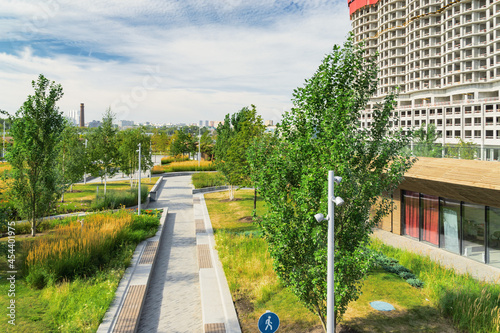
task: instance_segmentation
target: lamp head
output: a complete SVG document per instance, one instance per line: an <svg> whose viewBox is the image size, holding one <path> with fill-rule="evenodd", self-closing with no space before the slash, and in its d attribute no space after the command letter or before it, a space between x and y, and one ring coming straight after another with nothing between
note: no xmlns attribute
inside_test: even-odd
<svg viewBox="0 0 500 333"><path fill-rule="evenodd" d="M314 216L317 222L323 222L321 221L325 220L325 216L321 213L317 213L319 214L315 214Z"/></svg>
<svg viewBox="0 0 500 333"><path fill-rule="evenodd" d="M334 176L334 179L333 179L335 183L340 184L342 180L342 177L338 176Z"/></svg>
<svg viewBox="0 0 500 333"><path fill-rule="evenodd" d="M337 198L333 199L333 202L338 206L342 206L344 204L344 200L340 197L335 197Z"/></svg>

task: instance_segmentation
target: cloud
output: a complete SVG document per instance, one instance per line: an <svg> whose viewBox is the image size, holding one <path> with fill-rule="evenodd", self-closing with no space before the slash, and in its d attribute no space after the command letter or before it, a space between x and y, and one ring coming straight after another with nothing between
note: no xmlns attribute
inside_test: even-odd
<svg viewBox="0 0 500 333"><path fill-rule="evenodd" d="M282 112L290 107L293 89L303 84L304 80L313 74L325 54L329 52L334 44L342 43L350 28L347 6L344 2L322 1L271 1L257 0L252 2L232 0L136 1L90 1L77 3L67 0L51 0L43 2L0 1L5 19L0 16L0 29L5 32L0 42L0 84L3 88L0 109L16 110L31 92L31 82L40 73L63 85L65 95L59 104L62 111L77 110L80 102L85 102L87 120L100 119L108 105L116 109L119 119L129 119L138 122L148 121L161 123L194 122L201 119L217 120L250 104L255 104L264 118L277 120Z"/></svg>

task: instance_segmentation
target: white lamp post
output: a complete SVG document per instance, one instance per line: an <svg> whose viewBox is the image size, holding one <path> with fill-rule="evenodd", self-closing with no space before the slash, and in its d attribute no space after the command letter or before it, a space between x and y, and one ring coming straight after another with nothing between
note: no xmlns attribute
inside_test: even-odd
<svg viewBox="0 0 500 333"><path fill-rule="evenodd" d="M86 184L86 166L85 164L84 171L84 184ZM86 153L87 148L87 144L88 140L86 138L85 140L85 155L87 152ZM85 161L87 161L87 158L85 158Z"/></svg>
<svg viewBox="0 0 500 333"><path fill-rule="evenodd" d="M201 159L201 128L199 128L199 144L198 159L198 167L200 167Z"/></svg>
<svg viewBox="0 0 500 333"><path fill-rule="evenodd" d="M138 146L139 149L137 150L139 154L139 163L138 182L138 215L140 215L141 207L141 143L139 143Z"/></svg>
<svg viewBox="0 0 500 333"><path fill-rule="evenodd" d="M334 308L335 304L334 285L334 204L340 206L345 203L342 198L334 196L334 183L340 184L342 178L337 176L336 178L333 171L329 171L328 176L328 215L326 218L328 221L328 246L327 281L327 333L335 333L335 327ZM323 221L325 218L323 214L320 213L315 215L316 220L319 222Z"/></svg>

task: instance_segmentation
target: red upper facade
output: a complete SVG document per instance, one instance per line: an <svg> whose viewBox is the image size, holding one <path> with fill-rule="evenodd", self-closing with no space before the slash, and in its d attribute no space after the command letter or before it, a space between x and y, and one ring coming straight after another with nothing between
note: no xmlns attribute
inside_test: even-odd
<svg viewBox="0 0 500 333"><path fill-rule="evenodd" d="M377 3L379 1L377 0L348 0L349 12L351 16L355 11L356 11L361 8L368 5L372 5Z"/></svg>

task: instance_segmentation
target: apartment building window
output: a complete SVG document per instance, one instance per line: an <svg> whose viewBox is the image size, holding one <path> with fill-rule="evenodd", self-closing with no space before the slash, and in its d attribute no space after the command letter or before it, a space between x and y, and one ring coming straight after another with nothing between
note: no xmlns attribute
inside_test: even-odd
<svg viewBox="0 0 500 333"><path fill-rule="evenodd" d="M487 139L491 139L495 138L493 136L494 131L492 130L486 130L485 133L485 138Z"/></svg>
<svg viewBox="0 0 500 333"><path fill-rule="evenodd" d="M481 125L481 118L474 118L474 125Z"/></svg>
<svg viewBox="0 0 500 333"><path fill-rule="evenodd" d="M475 130L474 133L474 138L481 138L481 131L479 130Z"/></svg>

